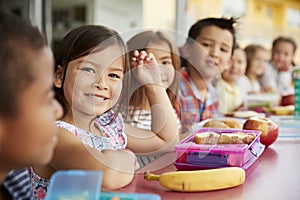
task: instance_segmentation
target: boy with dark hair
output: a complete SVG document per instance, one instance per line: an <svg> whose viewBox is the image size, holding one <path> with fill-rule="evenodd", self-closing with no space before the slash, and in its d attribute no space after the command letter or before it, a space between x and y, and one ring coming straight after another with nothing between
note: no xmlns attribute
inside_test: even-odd
<svg viewBox="0 0 300 200"><path fill-rule="evenodd" d="M182 53L185 60L187 61L183 67L178 96L179 100L175 106L181 120L183 129L183 133L188 132L191 126L203 120L214 117L218 115L218 95L212 84L215 79L219 77L226 68L231 60L232 53L236 42L234 25L237 23L236 19L232 18L228 19L224 18L206 18L196 22L190 29L186 42L182 48Z"/></svg>
<svg viewBox="0 0 300 200"><path fill-rule="evenodd" d="M62 108L54 98L53 83L53 56L51 51L45 42L44 38L37 28L32 27L31 24L10 13L0 10L0 42L1 46L0 53L0 126L0 199L10 199L17 200L32 199L32 194L31 183L27 167L34 165L44 165L50 161L57 141L56 134L57 129L54 122L58 118L62 115Z"/></svg>

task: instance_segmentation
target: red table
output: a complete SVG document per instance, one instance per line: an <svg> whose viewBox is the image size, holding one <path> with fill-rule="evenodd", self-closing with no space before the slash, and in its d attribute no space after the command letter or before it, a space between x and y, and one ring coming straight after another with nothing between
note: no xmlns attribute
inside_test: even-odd
<svg viewBox="0 0 300 200"><path fill-rule="evenodd" d="M186 193L170 191L164 188L156 181L147 181L143 179L143 172L148 170L156 174L160 174L166 172L177 170L172 164L175 158L175 153L173 152L165 155L141 169L136 174L134 179L131 184L120 190L120 192L154 193L160 195L163 200L167 199L198 200L202 199L207 200L211 199L214 200L228 199L233 200L266 200L270 199L275 200L300 200L300 139L280 139L264 151L260 158L246 171L246 180L244 184L240 186L228 189L206 192Z"/></svg>

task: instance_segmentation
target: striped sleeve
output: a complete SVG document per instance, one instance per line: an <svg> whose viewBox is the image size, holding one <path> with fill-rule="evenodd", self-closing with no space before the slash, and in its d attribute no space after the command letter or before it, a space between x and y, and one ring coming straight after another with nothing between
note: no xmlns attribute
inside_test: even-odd
<svg viewBox="0 0 300 200"><path fill-rule="evenodd" d="M24 170L14 170L10 172L6 178L3 183L3 186L11 196L13 200L32 200L32 189L31 184L29 171L26 169L22 169Z"/></svg>

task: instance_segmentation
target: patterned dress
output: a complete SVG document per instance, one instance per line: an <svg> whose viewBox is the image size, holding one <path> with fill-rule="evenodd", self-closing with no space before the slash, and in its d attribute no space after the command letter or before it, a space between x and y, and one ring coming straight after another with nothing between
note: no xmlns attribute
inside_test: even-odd
<svg viewBox="0 0 300 200"><path fill-rule="evenodd" d="M62 128L67 130L71 133L79 137L82 142L86 145L94 148L100 151L107 149L111 149L116 150L125 148L127 144L127 138L124 132L124 122L120 113L115 118L115 114L113 111L109 111L96 118L94 122L94 126L99 129L103 136L98 135L77 127L75 125L65 122L61 121L57 121L56 124L59 128ZM33 168L31 168L31 179L33 186L33 192L35 199L41 200L45 198L48 185L49 187L49 179L42 178L34 172Z"/></svg>

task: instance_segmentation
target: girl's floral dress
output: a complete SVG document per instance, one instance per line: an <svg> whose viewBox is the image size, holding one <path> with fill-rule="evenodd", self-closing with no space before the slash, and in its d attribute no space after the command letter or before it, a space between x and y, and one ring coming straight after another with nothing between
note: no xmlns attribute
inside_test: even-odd
<svg viewBox="0 0 300 200"><path fill-rule="evenodd" d="M109 111L96 118L94 122L94 126L99 129L103 136L98 135L77 127L75 125L62 121L57 121L56 124L59 128L63 128L67 130L71 133L79 137L84 144L91 147L98 149L100 151L104 149L111 149L116 150L125 148L127 144L127 138L124 132L124 121L120 113L116 117L113 111ZM42 178L34 172L33 168L31 168L31 179L33 187L33 192L35 199L40 200L44 199L46 195L48 184L49 186L49 179Z"/></svg>

